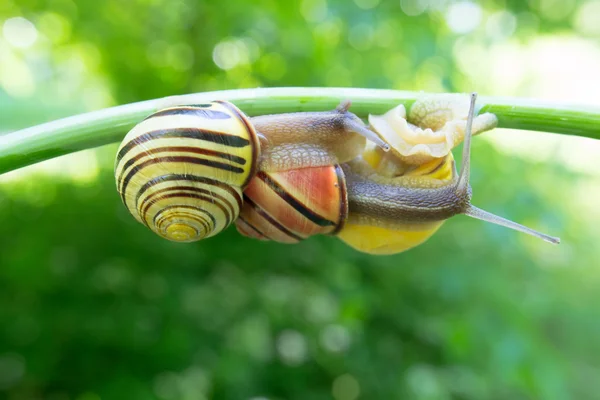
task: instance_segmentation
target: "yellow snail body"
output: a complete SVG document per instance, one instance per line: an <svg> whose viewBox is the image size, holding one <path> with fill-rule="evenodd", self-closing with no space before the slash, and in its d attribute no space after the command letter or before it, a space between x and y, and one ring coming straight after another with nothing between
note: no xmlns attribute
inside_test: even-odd
<svg viewBox="0 0 600 400"><path fill-rule="evenodd" d="M469 170L471 136L494 127L497 119L491 114L475 115L475 95L465 111L464 103L454 97L414 103L408 119L403 107L397 107L382 116L371 116L369 127L348 110L350 102L343 102L333 111L280 114L250 118L230 103L217 101L202 105L174 107L154 113L131 130L119 149L115 171L117 187L126 206L136 219L164 238L184 242L194 241L215 235L234 222L239 232L246 237L292 244L317 234L334 235L358 251L374 254L392 254L404 251L426 241L451 216L463 214L524 232L554 243L558 240L474 207L470 202ZM451 149L464 140L464 148L460 176L456 170Z"/></svg>

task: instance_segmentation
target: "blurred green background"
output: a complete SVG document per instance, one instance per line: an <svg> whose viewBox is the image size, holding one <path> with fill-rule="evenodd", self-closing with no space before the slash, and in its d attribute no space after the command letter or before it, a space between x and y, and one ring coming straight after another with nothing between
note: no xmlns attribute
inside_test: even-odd
<svg viewBox="0 0 600 400"><path fill-rule="evenodd" d="M497 129L474 140L472 181L475 205L562 238L560 247L461 216L451 219L428 243L397 256L373 257L357 253L334 238L318 237L297 245L263 243L243 238L233 229L203 243L180 245L160 240L128 215L116 193L112 173L116 144L48 161L0 177L0 398L64 400L135 399L245 399L249 400L302 399L600 399L600 249L598 242L600 183L600 148L594 140ZM434 91L478 91L481 95L520 96L600 105L600 1L552 0L489 0L480 2L419 0L194 1L190 0L1 0L0 5L0 133L81 112L173 94L261 86L332 86Z"/></svg>

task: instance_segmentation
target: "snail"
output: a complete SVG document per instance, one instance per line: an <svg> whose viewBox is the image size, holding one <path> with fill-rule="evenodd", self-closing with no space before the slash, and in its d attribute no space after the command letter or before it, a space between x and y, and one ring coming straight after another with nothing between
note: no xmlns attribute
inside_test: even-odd
<svg viewBox="0 0 600 400"><path fill-rule="evenodd" d="M469 185L471 136L495 127L497 119L490 113L474 116L476 95L472 94L466 109L463 102L440 98L414 104L407 120L405 110L400 106L381 116L370 116L368 127L349 109L351 103L344 101L333 111L278 114L249 118L231 103L223 101L174 107L156 112L134 127L127 135L118 150L115 166L117 188L125 205L135 218L163 238L180 242L192 242L216 235L233 223L241 235L262 240L295 243L317 234L334 235L357 250L373 254L396 254L424 242L451 216L462 214L524 232L553 243L559 240L477 208L471 204L471 189ZM463 157L459 175L456 170L451 149L464 140ZM467 118L457 117L467 110ZM453 109L462 104L462 110Z"/></svg>
<svg viewBox="0 0 600 400"><path fill-rule="evenodd" d="M149 116L129 131L119 147L115 163L115 177L118 191L129 212L138 220L160 236L172 241L189 242L211 237L226 229L238 216L243 203L242 192L259 169L263 171L290 170L306 167L321 167L350 161L362 152L368 139L387 151L390 147L373 132L367 129L359 118L348 110L350 104L344 101L334 111L294 113L249 118L230 102L215 101L205 104L179 106L161 110Z"/></svg>

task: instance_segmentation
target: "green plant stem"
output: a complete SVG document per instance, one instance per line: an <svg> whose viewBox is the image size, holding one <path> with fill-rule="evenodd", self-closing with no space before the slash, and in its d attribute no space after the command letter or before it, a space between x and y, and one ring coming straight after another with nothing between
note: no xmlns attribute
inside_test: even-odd
<svg viewBox="0 0 600 400"><path fill-rule="evenodd" d="M424 93L376 89L344 88L261 88L199 93L179 96L174 96L124 105L83 114L54 121L0 136L0 174L55 157L120 141L133 126L148 115L162 108L182 104L195 104L217 99L231 101L249 116L289 112L331 110L343 99L350 99L352 103L351 111L363 118L370 114L382 113L402 103L408 108ZM581 136L600 139L600 108L559 104L545 104L535 101L515 98L478 97L479 112L492 112L499 118L498 128L505 128L540 131Z"/></svg>

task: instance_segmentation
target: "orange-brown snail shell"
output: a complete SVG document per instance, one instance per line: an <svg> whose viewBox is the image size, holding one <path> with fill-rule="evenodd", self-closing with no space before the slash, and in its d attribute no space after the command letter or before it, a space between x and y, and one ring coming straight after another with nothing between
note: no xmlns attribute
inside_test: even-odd
<svg viewBox="0 0 600 400"><path fill-rule="evenodd" d="M248 237L285 243L295 243L316 234L334 234L342 228L348 214L348 205L345 180L341 168L337 165L320 167L306 168L270 173L259 171L244 192L244 204L236 225L239 232Z"/></svg>

